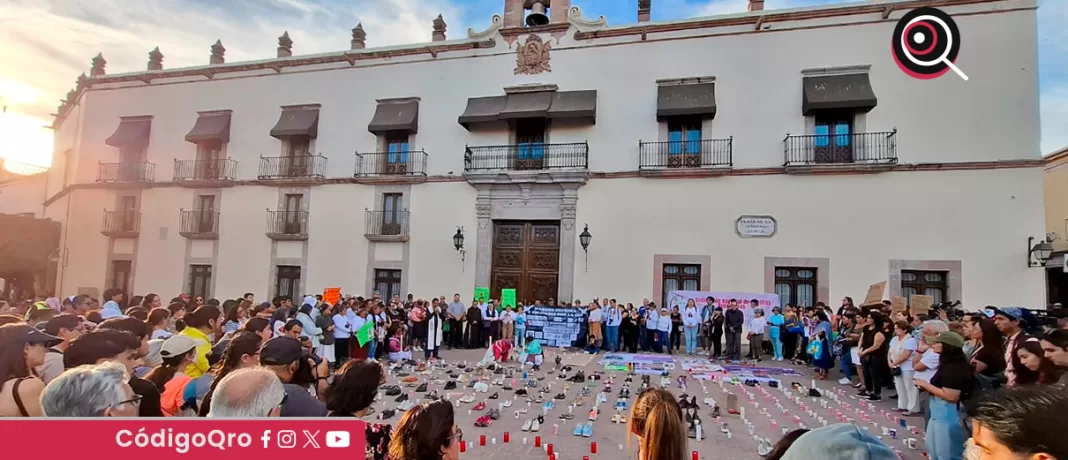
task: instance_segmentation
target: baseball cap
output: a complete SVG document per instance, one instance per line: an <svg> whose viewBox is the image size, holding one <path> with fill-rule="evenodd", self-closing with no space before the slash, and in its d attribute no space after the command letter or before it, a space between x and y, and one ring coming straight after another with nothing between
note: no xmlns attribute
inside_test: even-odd
<svg viewBox="0 0 1068 460"><path fill-rule="evenodd" d="M292 363L307 355L307 353L305 349L298 340L291 337L275 337L266 341L261 347L259 354L260 365L287 365Z"/></svg>
<svg viewBox="0 0 1068 460"><path fill-rule="evenodd" d="M960 335L954 332L947 331L939 333L937 336L930 337L926 337L925 341L929 344L941 343L947 345L953 346L958 348L962 348L965 342L964 338Z"/></svg>
<svg viewBox="0 0 1068 460"><path fill-rule="evenodd" d="M164 341L160 349L160 356L163 358L170 358L183 355L196 348L196 342L192 338L185 335L177 334L179 335L174 335Z"/></svg>
<svg viewBox="0 0 1068 460"><path fill-rule="evenodd" d="M1000 314L1014 320L1026 323L1031 323L1034 318L1033 314L1028 309L1020 307L994 307L993 309L994 315Z"/></svg>
<svg viewBox="0 0 1068 460"><path fill-rule="evenodd" d="M41 344L48 348L55 346L63 342L63 340L55 336L46 333L34 327L26 326L27 334L27 338L26 342L31 345Z"/></svg>
<svg viewBox="0 0 1068 460"><path fill-rule="evenodd" d="M23 320L27 321L56 313L57 312L44 302L34 302L27 311Z"/></svg>

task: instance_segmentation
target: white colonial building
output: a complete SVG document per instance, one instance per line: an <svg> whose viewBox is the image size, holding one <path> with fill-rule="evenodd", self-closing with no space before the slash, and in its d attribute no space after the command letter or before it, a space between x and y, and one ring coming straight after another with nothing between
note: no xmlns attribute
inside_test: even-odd
<svg viewBox="0 0 1068 460"><path fill-rule="evenodd" d="M201 68L164 69L155 50L144 73L107 74L102 56L59 110L45 216L64 223L58 293L95 292L114 285L140 294L192 292L223 298L253 291L260 298L340 287L346 292L429 296L515 287L521 300L613 297L632 303L677 289L780 293L796 304L863 296L870 283L888 280L888 295L921 292L971 305L1012 304L1039 307L1044 303L1043 272L1024 265L1026 238L1043 234L1042 162L1039 150L1036 0L900 0L778 10L754 0L748 13L650 23L650 0L635 1L638 23L610 26L561 0L503 0L504 10L486 29L447 39L444 20L434 21L431 43L365 49L363 28L353 29L349 49L320 55L294 56L288 35L279 38L278 57L254 62L225 62L225 48L217 42ZM971 77L966 82L952 72L933 80L914 79L897 67L889 44L899 17L920 6L937 6L954 17L963 38L957 65ZM588 228L588 248L579 236Z"/></svg>

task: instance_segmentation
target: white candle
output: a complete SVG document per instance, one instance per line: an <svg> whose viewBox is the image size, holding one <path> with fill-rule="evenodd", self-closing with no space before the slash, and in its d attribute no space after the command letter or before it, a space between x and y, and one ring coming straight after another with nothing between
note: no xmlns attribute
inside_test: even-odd
<svg viewBox="0 0 1068 460"><path fill-rule="evenodd" d="M525 437L522 440L522 442L525 446L528 442L528 439L529 438Z"/></svg>
<svg viewBox="0 0 1068 460"><path fill-rule="evenodd" d="M491 444L495 445L497 444L495 436L494 438L491 438Z"/></svg>
<svg viewBox="0 0 1068 460"><path fill-rule="evenodd" d="M742 419L744 420L745 418L745 409L746 408L742 407L740 409L740 414Z"/></svg>

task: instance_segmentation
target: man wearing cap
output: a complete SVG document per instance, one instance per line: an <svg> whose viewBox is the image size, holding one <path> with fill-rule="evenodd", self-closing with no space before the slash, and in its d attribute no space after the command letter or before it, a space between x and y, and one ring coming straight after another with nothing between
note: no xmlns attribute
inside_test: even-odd
<svg viewBox="0 0 1068 460"><path fill-rule="evenodd" d="M1004 351L1006 366L1005 373L1008 387L1015 387L1018 374L1033 372L1022 365L1017 353L1018 348L1031 337L1023 330L1033 320L1033 316L1029 310L1019 307L1004 307L1002 308L994 308L994 322L997 328L1006 339Z"/></svg>
<svg viewBox="0 0 1068 460"><path fill-rule="evenodd" d="M71 341L81 336L85 330L80 317L70 314L60 314L50 319L45 327L44 332L62 339L63 341L48 349L44 364L36 368L36 372L46 384L58 377L65 369L63 362L64 353L69 346Z"/></svg>
<svg viewBox="0 0 1068 460"><path fill-rule="evenodd" d="M312 396L305 388L288 383L302 366L312 366L307 349L296 339L288 337L275 337L264 343L260 349L259 358L261 366L273 372L284 385L286 392L286 398L281 407L281 417L322 417L327 415L327 410L325 404Z"/></svg>

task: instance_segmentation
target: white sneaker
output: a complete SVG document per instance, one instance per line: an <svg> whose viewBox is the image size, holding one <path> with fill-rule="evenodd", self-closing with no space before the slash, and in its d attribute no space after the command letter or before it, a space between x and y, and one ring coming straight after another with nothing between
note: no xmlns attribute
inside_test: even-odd
<svg viewBox="0 0 1068 460"><path fill-rule="evenodd" d="M540 422L535 418L536 419L532 419L532 421L530 429L531 432L538 432L540 429Z"/></svg>
<svg viewBox="0 0 1068 460"><path fill-rule="evenodd" d="M458 400L461 403L470 403L474 402L476 398L473 394L467 394L469 395L465 395Z"/></svg>
<svg viewBox="0 0 1068 460"><path fill-rule="evenodd" d="M847 385L851 384L851 381L848 379L844 377L840 379L839 379L838 383L842 385Z"/></svg>
<svg viewBox="0 0 1068 460"><path fill-rule="evenodd" d="M500 403L504 407L511 407L512 405L512 400L507 400L507 399Z"/></svg>
<svg viewBox="0 0 1068 460"><path fill-rule="evenodd" d="M414 406L414 403L410 400L405 400L397 406L397 410L400 411L406 411L410 409Z"/></svg>
<svg viewBox="0 0 1068 460"><path fill-rule="evenodd" d="M532 419L527 419L523 424L521 428L522 431L526 432L531 431L533 425L536 421Z"/></svg>

